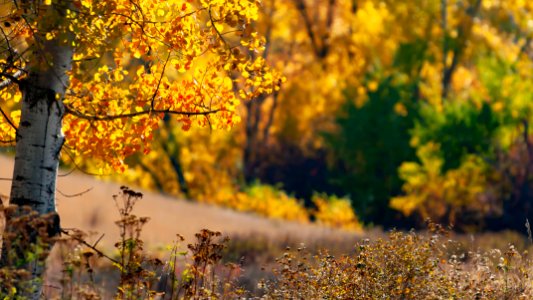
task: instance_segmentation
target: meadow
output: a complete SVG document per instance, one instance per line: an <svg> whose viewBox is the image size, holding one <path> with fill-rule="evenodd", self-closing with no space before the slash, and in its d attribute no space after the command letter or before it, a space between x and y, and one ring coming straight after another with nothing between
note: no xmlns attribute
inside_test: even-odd
<svg viewBox="0 0 533 300"><path fill-rule="evenodd" d="M372 229L356 232L266 218L249 213L237 212L214 206L174 199L148 192L141 194L112 182L106 182L75 172L60 179L58 187L65 194L76 194L91 188L88 192L58 200L65 230L48 258L43 295L45 299L339 299L530 299L533 295L531 283L532 268L530 251L533 245L530 236L509 231L471 235L459 234L430 222L422 232ZM9 280L23 275L13 275L13 271L2 270L4 299L10 299ZM8 173L12 159L1 157L4 172ZM6 193L5 184L0 191Z"/></svg>

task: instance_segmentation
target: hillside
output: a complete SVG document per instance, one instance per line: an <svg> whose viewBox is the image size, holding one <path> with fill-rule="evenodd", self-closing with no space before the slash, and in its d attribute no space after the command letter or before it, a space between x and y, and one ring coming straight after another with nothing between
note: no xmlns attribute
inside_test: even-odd
<svg viewBox="0 0 533 300"><path fill-rule="evenodd" d="M300 224L281 220L274 220L261 217L251 214L238 212L223 208L160 195L156 193L143 191L144 197L136 206L134 211L137 215L150 217L150 222L146 225L143 238L150 247L172 243L177 232L189 240L202 228L219 231L228 236L234 236L263 235L269 238L290 239L304 242L323 237L335 237L339 239L354 238L354 234L313 225ZM100 180L84 174L74 172L66 176L58 176L58 189L61 193L57 193L57 207L60 215L63 228L76 228L91 232L106 233L99 246L110 247L118 239L118 233L114 222L118 217L117 209L111 195L119 192L120 184ZM0 156L0 178L10 178L13 170L13 159L8 157ZM8 196L9 192L10 181L0 180L0 194ZM66 197L61 194L70 195L76 194L91 189L80 196L72 197ZM60 171L61 175L67 171Z"/></svg>

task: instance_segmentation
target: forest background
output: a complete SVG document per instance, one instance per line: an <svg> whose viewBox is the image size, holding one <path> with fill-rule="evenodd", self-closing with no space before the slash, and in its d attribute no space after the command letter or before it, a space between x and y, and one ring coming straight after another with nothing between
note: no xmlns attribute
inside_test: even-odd
<svg viewBox="0 0 533 300"><path fill-rule="evenodd" d="M225 206L276 218L318 223L355 230L375 226L408 228L422 226L427 218L439 223L450 224L460 231L515 229L523 233L526 217L533 221L533 138L529 130L533 105L533 3L519 0L362 1L334 0L264 0L252 29L259 31L258 52L233 54L250 56L258 64L248 66L234 79L233 88L249 100L234 104L240 116L231 120L234 124L231 131L204 116L194 120L164 117L143 152L133 154L122 161L97 159L91 151L80 151L66 145L61 159L64 166L171 195ZM268 94L255 94L254 88L273 81L280 86ZM16 100L4 109L15 124L19 116ZM15 135L6 117L0 123L1 136ZM115 136L109 135L110 147L125 154L129 145L113 143ZM267 63L271 69L259 82L254 75ZM209 57L199 57L197 63L209 65ZM8 142L3 152L13 151ZM190 126L194 121L205 126Z"/></svg>

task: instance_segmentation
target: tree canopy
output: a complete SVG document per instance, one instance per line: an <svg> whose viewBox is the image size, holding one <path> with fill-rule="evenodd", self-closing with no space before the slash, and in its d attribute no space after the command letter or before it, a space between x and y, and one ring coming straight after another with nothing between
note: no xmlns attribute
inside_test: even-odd
<svg viewBox="0 0 533 300"><path fill-rule="evenodd" d="M4 80L2 94L3 104L2 141L9 144L15 141L15 128L19 126L21 93L19 85L32 71L43 69L50 59L38 49L45 43L53 42L72 49L72 65L65 83L65 94L57 96L65 105L64 132L66 137L65 150L72 157L84 156L107 162L117 170L124 170L124 158L138 151L148 153L153 134L161 119L167 114L178 120L182 129L209 124L212 128L229 128L239 121L236 109L241 101L246 101L262 93L277 89L279 77L273 73L260 57L252 58L247 52L261 52L264 47L264 39L253 31L251 24L258 16L258 1L12 1L3 3L2 76ZM241 73L245 76L239 86L240 92L236 92L233 73Z"/></svg>

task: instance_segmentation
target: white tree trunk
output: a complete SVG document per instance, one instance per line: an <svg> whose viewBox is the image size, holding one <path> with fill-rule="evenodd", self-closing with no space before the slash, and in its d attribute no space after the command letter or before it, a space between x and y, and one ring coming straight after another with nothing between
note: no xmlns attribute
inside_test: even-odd
<svg viewBox="0 0 533 300"><path fill-rule="evenodd" d="M45 62L45 68L42 61L30 71L29 77L20 84L23 95L21 110L21 117L16 137L16 153L13 179L10 197L10 204L20 207L28 206L40 215L54 214L53 222L47 230L49 235L56 235L60 233L59 218L56 212L55 197L57 172L59 163L59 156L64 140L64 136L62 132L62 121L65 111L62 100L68 85L68 77L66 72L71 68L73 50L70 46L60 45L58 41L53 40L40 43L39 47L42 52L37 56ZM42 287L40 281L44 271L44 261L34 260L27 263L25 267L30 271L34 283L31 292L22 295L31 299L39 299ZM3 260L9 249L3 249ZM33 232L29 234L37 234Z"/></svg>
<svg viewBox="0 0 533 300"><path fill-rule="evenodd" d="M41 214L55 212L55 188L59 159L59 155L64 139L62 131L62 120L64 113L64 107L61 101L65 91L68 80L66 72L71 68L72 50L67 47L58 46L51 43L45 43L45 50L53 56L50 67L46 71L33 73L23 84L22 88L23 96L21 111L21 118L16 139L16 152L14 172L10 200L11 204L22 205L28 205Z"/></svg>

